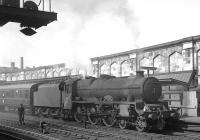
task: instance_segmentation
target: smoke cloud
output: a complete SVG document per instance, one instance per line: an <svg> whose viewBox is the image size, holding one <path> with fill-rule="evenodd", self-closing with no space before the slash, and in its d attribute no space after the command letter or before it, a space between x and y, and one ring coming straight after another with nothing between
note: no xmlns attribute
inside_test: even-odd
<svg viewBox="0 0 200 140"><path fill-rule="evenodd" d="M133 32L134 37L137 38L138 38L139 32L137 27L138 21L137 23L137 18L135 17L133 9L130 9L128 5L129 4L128 0L65 0L66 4L66 5L72 12L80 17L82 21L82 25L89 20L91 20L93 17L94 16L104 13L111 14L113 14L113 16L117 16L124 20Z"/></svg>
<svg viewBox="0 0 200 140"><path fill-rule="evenodd" d="M73 42L73 67L80 67L86 69L85 67L89 65L89 58L109 54L129 50L134 48L137 46L137 42L139 34L137 18L135 17L133 9L130 9L128 0L65 0L65 4L64 6L70 14L71 14L76 21L73 26L72 32L74 37Z"/></svg>

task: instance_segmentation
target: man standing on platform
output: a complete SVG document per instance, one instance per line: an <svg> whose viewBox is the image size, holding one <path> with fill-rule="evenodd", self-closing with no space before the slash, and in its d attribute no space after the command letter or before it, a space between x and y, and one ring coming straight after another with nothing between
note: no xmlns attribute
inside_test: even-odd
<svg viewBox="0 0 200 140"><path fill-rule="evenodd" d="M24 122L24 112L25 110L23 104L20 104L20 108L19 106L18 109L19 121L20 125L24 124L22 125L26 124Z"/></svg>

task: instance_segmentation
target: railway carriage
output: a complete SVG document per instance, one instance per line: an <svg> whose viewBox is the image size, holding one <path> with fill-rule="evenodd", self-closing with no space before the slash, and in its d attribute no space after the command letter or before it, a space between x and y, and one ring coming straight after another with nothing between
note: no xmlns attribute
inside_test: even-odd
<svg viewBox="0 0 200 140"><path fill-rule="evenodd" d="M16 111L19 104L24 104L29 111L30 107L30 89L33 84L34 86L34 83L30 84L5 84L0 86L0 109L3 111Z"/></svg>

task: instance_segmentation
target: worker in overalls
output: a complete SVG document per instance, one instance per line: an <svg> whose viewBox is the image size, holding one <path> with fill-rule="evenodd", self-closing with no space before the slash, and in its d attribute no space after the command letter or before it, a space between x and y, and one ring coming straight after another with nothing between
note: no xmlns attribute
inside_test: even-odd
<svg viewBox="0 0 200 140"><path fill-rule="evenodd" d="M24 122L24 116L25 110L23 104L20 104L20 106L18 108L19 122L20 125L24 124L22 125L26 124Z"/></svg>

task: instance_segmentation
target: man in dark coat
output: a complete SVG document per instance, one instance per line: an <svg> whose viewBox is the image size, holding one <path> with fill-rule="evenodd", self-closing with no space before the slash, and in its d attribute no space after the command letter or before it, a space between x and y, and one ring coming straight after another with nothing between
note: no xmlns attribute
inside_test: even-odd
<svg viewBox="0 0 200 140"><path fill-rule="evenodd" d="M18 109L19 121L20 125L25 124L24 121L24 114L25 110L23 104L20 104L20 108L19 106Z"/></svg>

